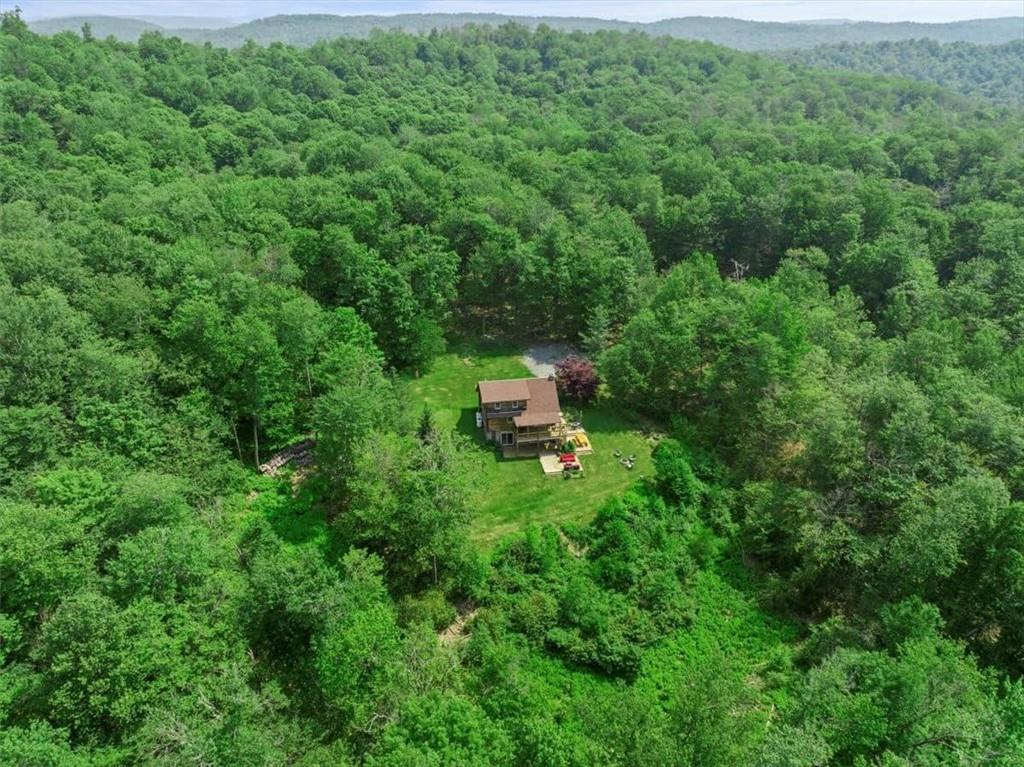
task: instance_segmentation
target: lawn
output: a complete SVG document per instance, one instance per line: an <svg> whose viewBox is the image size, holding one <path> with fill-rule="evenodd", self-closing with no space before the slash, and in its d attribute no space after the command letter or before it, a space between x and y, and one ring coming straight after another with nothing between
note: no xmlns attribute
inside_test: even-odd
<svg viewBox="0 0 1024 767"><path fill-rule="evenodd" d="M532 375L520 359L521 350L507 347L456 348L434 361L430 371L419 378L407 380L408 400L417 411L425 404L432 411L437 427L455 429L472 438L479 447L483 458L479 481L480 493L470 535L483 546L490 546L501 537L536 522L584 522L592 518L603 501L626 490L638 478L652 475L651 444L638 425L612 403L583 407L583 423L594 448L594 454L581 456L585 477L566 481L559 476L545 476L536 458L505 459L484 439L482 431L475 427L475 413L478 406L475 388L478 380L525 377ZM636 467L631 471L624 468L613 455L614 450L637 455Z"/></svg>

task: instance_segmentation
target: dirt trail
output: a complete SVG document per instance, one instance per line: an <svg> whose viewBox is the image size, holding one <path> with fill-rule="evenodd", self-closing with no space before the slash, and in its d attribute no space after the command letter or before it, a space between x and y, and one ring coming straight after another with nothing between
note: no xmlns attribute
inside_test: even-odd
<svg viewBox="0 0 1024 767"><path fill-rule="evenodd" d="M438 638L441 643L447 645L452 645L466 640L468 636L466 629L467 624L478 614L479 608L467 602L458 604L456 607L458 613L456 619L438 634Z"/></svg>
<svg viewBox="0 0 1024 767"><path fill-rule="evenodd" d="M557 532L560 540L562 543L573 556L580 558L586 554L586 549L580 547L574 542L563 532L561 528L558 528Z"/></svg>

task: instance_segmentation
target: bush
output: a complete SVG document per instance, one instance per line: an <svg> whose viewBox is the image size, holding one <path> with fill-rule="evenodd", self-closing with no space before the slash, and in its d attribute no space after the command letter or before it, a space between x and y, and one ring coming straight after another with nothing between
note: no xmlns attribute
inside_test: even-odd
<svg viewBox="0 0 1024 767"><path fill-rule="evenodd" d="M584 358L573 355L570 355L555 365L555 373L558 386L562 393L571 399L581 402L590 401L596 395L599 384L599 379L592 362Z"/></svg>
<svg viewBox="0 0 1024 767"><path fill-rule="evenodd" d="M705 485L696 475L691 464L691 454L686 445L674 439L665 439L660 442L653 452L652 456L654 462L658 489L666 499L691 507L700 503L707 489Z"/></svg>
<svg viewBox="0 0 1024 767"><path fill-rule="evenodd" d="M443 591L436 589L430 589L419 595L405 595L400 601L398 605L399 622L405 626L426 623L438 631L451 624L457 618L457 611L447 600Z"/></svg>

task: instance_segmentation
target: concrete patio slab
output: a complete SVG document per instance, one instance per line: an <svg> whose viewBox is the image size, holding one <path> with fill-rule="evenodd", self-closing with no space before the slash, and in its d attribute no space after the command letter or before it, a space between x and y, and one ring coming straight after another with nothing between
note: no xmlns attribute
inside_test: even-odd
<svg viewBox="0 0 1024 767"><path fill-rule="evenodd" d="M539 459L543 470L546 475L562 474L562 465L559 460L559 455L556 453L547 453L539 455Z"/></svg>

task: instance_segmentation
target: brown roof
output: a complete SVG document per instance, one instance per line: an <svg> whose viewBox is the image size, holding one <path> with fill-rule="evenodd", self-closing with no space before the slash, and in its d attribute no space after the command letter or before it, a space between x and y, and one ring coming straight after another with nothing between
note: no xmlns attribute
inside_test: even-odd
<svg viewBox="0 0 1024 767"><path fill-rule="evenodd" d="M535 412L528 410L520 415L512 417L514 424L518 427L523 427L538 426L556 424L560 421L560 414L557 412Z"/></svg>
<svg viewBox="0 0 1024 767"><path fill-rule="evenodd" d="M528 407L529 412L537 412L558 413L560 408L556 384L554 380L546 378L531 378L525 380L530 393Z"/></svg>
<svg viewBox="0 0 1024 767"><path fill-rule="evenodd" d="M513 418L517 427L546 425L558 423L561 416L557 389L554 381L546 378L530 378L495 381L481 381L478 385L482 402L486 404L496 402L525 401L526 405L524 412Z"/></svg>
<svg viewBox="0 0 1024 767"><path fill-rule="evenodd" d="M482 403L486 404L504 402L527 400L531 399L531 391L528 385L528 379L512 379L510 380L480 381L478 385Z"/></svg>

